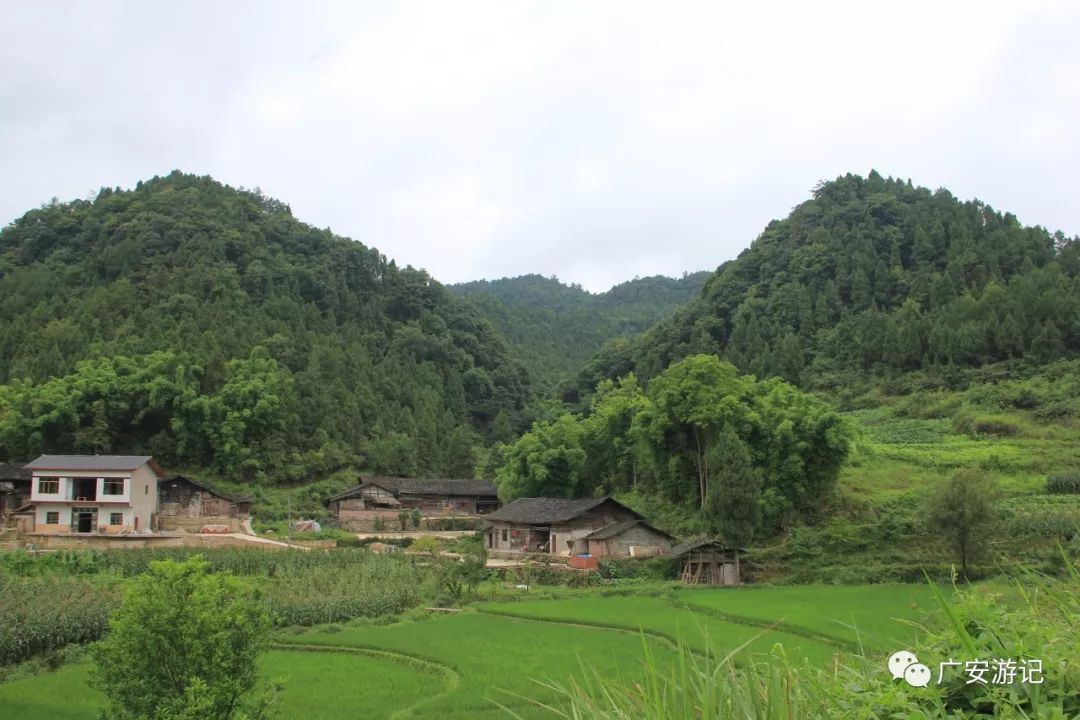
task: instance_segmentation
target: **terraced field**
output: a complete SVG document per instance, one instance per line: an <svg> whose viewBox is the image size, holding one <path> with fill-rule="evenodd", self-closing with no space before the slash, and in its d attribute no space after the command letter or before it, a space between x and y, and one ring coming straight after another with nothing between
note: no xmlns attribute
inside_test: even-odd
<svg viewBox="0 0 1080 720"><path fill-rule="evenodd" d="M693 648L765 653L780 642L789 656L820 666L856 643L855 626L868 647L890 649L915 631L902 620L919 621L931 600L926 588L911 586L868 586L860 587L804 587L685 590L658 596L581 596L568 599L483 604L474 610L383 626L361 625L320 629L278 637L274 648L262 657L265 675L284 678L286 687L282 719L327 720L366 718L436 720L511 717L506 707L526 718L555 717L531 701L554 702L556 695L545 683L565 684L589 669L611 678L637 678L646 650L660 666L673 662L672 640L681 638ZM102 697L87 687L88 665L79 663L47 675L0 685L0 720L47 717L59 720L93 720Z"/></svg>

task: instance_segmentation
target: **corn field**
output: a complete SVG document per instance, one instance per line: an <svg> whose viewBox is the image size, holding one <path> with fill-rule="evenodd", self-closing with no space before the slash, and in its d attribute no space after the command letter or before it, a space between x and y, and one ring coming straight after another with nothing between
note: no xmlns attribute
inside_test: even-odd
<svg viewBox="0 0 1080 720"><path fill-rule="evenodd" d="M119 603L121 594L115 578L76 576L54 576L35 578L17 578L0 574L0 664L9 664L74 643L88 642L99 638L107 631L109 615Z"/></svg>
<svg viewBox="0 0 1080 720"><path fill-rule="evenodd" d="M0 554L0 665L16 662L71 644L93 641L107 633L109 615L119 603L128 580L144 572L153 560L182 559L196 553L183 549L160 549L156 550L79 551L33 554L22 552ZM415 565L411 557L376 555L360 549L301 552L271 551L256 549L219 549L200 552L217 572L226 572L247 579L258 587L280 625L292 626L345 621L358 617L376 617L399 613L419 603L426 570Z"/></svg>

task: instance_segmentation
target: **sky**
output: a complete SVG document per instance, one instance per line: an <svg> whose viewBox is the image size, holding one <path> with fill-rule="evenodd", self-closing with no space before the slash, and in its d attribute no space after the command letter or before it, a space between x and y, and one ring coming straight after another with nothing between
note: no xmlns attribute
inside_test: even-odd
<svg viewBox="0 0 1080 720"><path fill-rule="evenodd" d="M1025 223L1080 234L1080 3L1066 1L853 3L560 1L420 2L8 2L0 30L0 226L55 197L67 201L178 169L264 192L289 204L298 219L362 242L449 283L538 272L600 292L630 277L713 269L748 246L771 219L782 218L822 180L874 170L1015 213Z"/></svg>

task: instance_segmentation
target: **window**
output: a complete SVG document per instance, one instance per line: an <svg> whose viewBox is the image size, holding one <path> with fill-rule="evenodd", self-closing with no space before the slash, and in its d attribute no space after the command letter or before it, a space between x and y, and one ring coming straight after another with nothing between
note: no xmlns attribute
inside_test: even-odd
<svg viewBox="0 0 1080 720"><path fill-rule="evenodd" d="M45 523L48 525L59 525L59 511L47 511L46 514L46 519Z"/></svg>
<svg viewBox="0 0 1080 720"><path fill-rule="evenodd" d="M123 524L123 514L119 512L110 513L109 520L109 525L114 526L119 526Z"/></svg>
<svg viewBox="0 0 1080 720"><path fill-rule="evenodd" d="M144 495L148 495L149 491L149 486L148 484L144 486Z"/></svg>
<svg viewBox="0 0 1080 720"><path fill-rule="evenodd" d="M504 528L504 529L501 530L501 541L503 542L507 542L508 538L508 530Z"/></svg>
<svg viewBox="0 0 1080 720"><path fill-rule="evenodd" d="M107 478L104 480L103 491L103 495L123 495L124 491L124 479L120 478Z"/></svg>
<svg viewBox="0 0 1080 720"><path fill-rule="evenodd" d="M59 494L59 478L42 478L38 480L38 494Z"/></svg>

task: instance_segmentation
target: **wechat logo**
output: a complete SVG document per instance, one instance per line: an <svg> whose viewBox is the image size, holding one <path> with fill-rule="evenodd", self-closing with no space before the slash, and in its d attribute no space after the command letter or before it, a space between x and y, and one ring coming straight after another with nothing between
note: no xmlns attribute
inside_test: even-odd
<svg viewBox="0 0 1080 720"><path fill-rule="evenodd" d="M893 678L898 679L902 678L910 685L914 687L925 687L930 683L931 675L930 669L925 665L919 663L917 658L913 653L906 651L898 651L891 655L888 662L888 668Z"/></svg>

